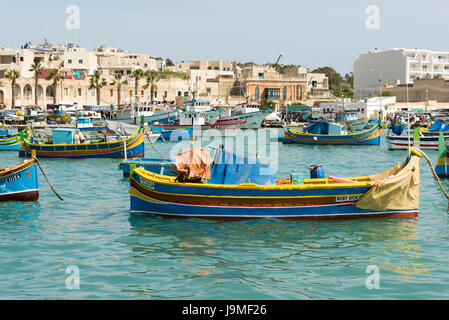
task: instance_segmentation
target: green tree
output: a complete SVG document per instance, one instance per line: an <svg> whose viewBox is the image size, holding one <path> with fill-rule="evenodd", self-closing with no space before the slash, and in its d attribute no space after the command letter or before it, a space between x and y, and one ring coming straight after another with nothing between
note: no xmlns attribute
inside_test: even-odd
<svg viewBox="0 0 449 320"><path fill-rule="evenodd" d="M131 76L135 81L135 95L136 99L137 99L139 87L139 83L140 79L144 78L145 76L145 72L141 69L136 69L132 72Z"/></svg>
<svg viewBox="0 0 449 320"><path fill-rule="evenodd" d="M329 89L332 90L338 90L341 86L344 81L341 75L335 70L331 67L327 66L323 67L321 67L316 69L311 72L314 73L324 73L329 80Z"/></svg>
<svg viewBox="0 0 449 320"><path fill-rule="evenodd" d="M11 103L13 109L15 106L15 97L16 81L19 77L20 79L20 73L18 70L10 69L5 73L5 77L9 80L11 81L11 90L12 94Z"/></svg>
<svg viewBox="0 0 449 320"><path fill-rule="evenodd" d="M63 77L58 69L52 69L48 75L46 76L46 80L51 80L53 81L51 87L52 87L53 99L53 103L56 104L56 93L57 85L59 81L62 81Z"/></svg>
<svg viewBox="0 0 449 320"><path fill-rule="evenodd" d="M347 84L352 88L353 88L353 81L354 79L353 72L349 72L351 73L346 73L345 75L345 79L344 79Z"/></svg>
<svg viewBox="0 0 449 320"><path fill-rule="evenodd" d="M33 71L34 73L35 84L34 88L35 100L35 106L39 105L38 104L38 78L41 73L42 73L43 67L40 62L36 62L31 65L31 69L28 71Z"/></svg>
<svg viewBox="0 0 449 320"><path fill-rule="evenodd" d="M97 105L100 105L101 101L101 88L107 85L107 82L105 78L101 78L101 75L97 72L92 76L90 77L89 82L89 90L95 89L96 91Z"/></svg>
<svg viewBox="0 0 449 320"><path fill-rule="evenodd" d="M274 110L276 106L274 102L266 98L262 98L260 101L261 106L260 107L261 110Z"/></svg>
<svg viewBox="0 0 449 320"><path fill-rule="evenodd" d="M111 86L115 86L117 90L117 106L120 106L121 100L121 91L122 85L124 85L128 84L128 80L124 79L123 78L122 74L118 73L116 73L115 75L114 73L114 78L110 84Z"/></svg>
<svg viewBox="0 0 449 320"><path fill-rule="evenodd" d="M166 66L174 66L174 64L172 60L168 58L166 60Z"/></svg>
<svg viewBox="0 0 449 320"><path fill-rule="evenodd" d="M150 88L151 103L153 103L154 93L155 88L157 91L157 87L156 83L160 80L161 76L160 76L159 72L155 71L146 71L145 74L146 83L143 87L143 89L147 89L149 86Z"/></svg>

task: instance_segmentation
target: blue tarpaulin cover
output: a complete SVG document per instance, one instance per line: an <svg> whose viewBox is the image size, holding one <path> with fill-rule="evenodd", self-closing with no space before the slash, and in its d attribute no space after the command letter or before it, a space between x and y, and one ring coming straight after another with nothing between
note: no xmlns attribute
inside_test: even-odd
<svg viewBox="0 0 449 320"><path fill-rule="evenodd" d="M193 132L193 128L189 128L189 129L176 130L172 131L161 132L161 137L158 139L163 139L167 141L171 141L188 140L192 137Z"/></svg>
<svg viewBox="0 0 449 320"><path fill-rule="evenodd" d="M250 159L240 157L232 153L229 153L221 149L217 149L216 151L214 160L211 167L211 178L207 183L216 184L226 184L235 185L247 183L249 178L251 183L262 185L276 185L276 169L266 164L263 164L258 161L254 163L248 163Z"/></svg>
<svg viewBox="0 0 449 320"><path fill-rule="evenodd" d="M429 130L429 132L448 132L449 130L449 125L448 125L443 122L437 120L432 126Z"/></svg>
<svg viewBox="0 0 449 320"><path fill-rule="evenodd" d="M305 127L305 132L313 134L329 134L329 123L324 121L318 121L310 120L307 124L306 129Z"/></svg>
<svg viewBox="0 0 449 320"><path fill-rule="evenodd" d="M402 133L404 128L400 125L393 125L392 128L392 132L397 135L401 135Z"/></svg>

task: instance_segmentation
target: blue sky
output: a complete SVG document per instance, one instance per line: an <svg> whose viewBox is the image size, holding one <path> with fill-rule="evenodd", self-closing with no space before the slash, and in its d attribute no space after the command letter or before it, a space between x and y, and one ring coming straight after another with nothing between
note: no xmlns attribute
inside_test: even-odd
<svg viewBox="0 0 449 320"><path fill-rule="evenodd" d="M171 58L175 62L197 59L251 61L258 63L275 62L279 54L283 55L279 63L297 64L313 69L320 66L332 66L342 74L352 71L354 62L360 54L374 48L385 49L401 47L449 51L449 43L446 36L449 30L449 0L336 0L307 1L297 0L228 0L224 1L210 0L146 0L109 1L99 0L53 0L39 1L23 0L19 1L2 1L2 11L0 45L17 48L26 42L41 43L45 37L52 43L74 42L91 49L102 44L139 53L147 53L155 57ZM78 5L80 12L80 30L68 30L65 26L67 5ZM364 24L369 15L364 12L369 5L379 6L380 29L368 30Z"/></svg>

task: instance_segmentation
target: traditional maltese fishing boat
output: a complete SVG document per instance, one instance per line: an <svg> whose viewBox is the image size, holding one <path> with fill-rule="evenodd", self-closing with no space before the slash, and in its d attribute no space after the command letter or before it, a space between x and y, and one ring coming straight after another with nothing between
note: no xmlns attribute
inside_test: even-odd
<svg viewBox="0 0 449 320"><path fill-rule="evenodd" d="M17 201L37 201L39 197L38 179L37 172L37 162L35 159L31 159L10 168L0 168L0 201L14 200Z"/></svg>
<svg viewBox="0 0 449 320"><path fill-rule="evenodd" d="M318 145L322 144L339 145L380 145L381 129L380 125L378 124L368 130L357 133L351 133L345 132L340 124L331 123L323 121L309 121L307 127L302 131L289 128L285 129L283 143L285 144L290 143L311 144Z"/></svg>
<svg viewBox="0 0 449 320"><path fill-rule="evenodd" d="M344 178L335 177L303 179L298 179L297 175L292 174L289 179L276 179L276 170L260 162L250 163L220 149L216 153L211 167L208 154L204 149L192 149L176 156L177 178L149 172L138 168L131 173L130 182L130 209L132 213L145 213L166 216L189 217L217 219L244 219L267 218L292 219L330 219L341 218L386 217L410 218L418 216L419 206L419 160L422 154L418 149L412 149L410 154L402 165L397 164L392 168L376 175Z"/></svg>
<svg viewBox="0 0 449 320"><path fill-rule="evenodd" d="M439 138L439 142L438 155L437 162L435 167L435 171L438 177L443 178L449 178L449 151L447 146L446 145L446 139L443 133L441 131Z"/></svg>
<svg viewBox="0 0 449 320"><path fill-rule="evenodd" d="M444 123L440 121L436 121L429 129L418 127L411 129L404 129L399 125L394 125L390 128L392 133L387 135L387 141L389 149L393 150L402 149L408 149L409 145L418 147L424 150L430 149L437 150L439 149L439 137L442 133L445 137L449 137L449 126Z"/></svg>
<svg viewBox="0 0 449 320"><path fill-rule="evenodd" d="M90 143L74 143L74 137L76 133L76 129L53 129L53 144L46 143L42 144L31 141L25 141L19 156L30 156L34 149L37 157L50 158L126 158L124 157L140 158L144 158L144 127L139 127L132 135L123 139L102 142L90 141Z"/></svg>
<svg viewBox="0 0 449 320"><path fill-rule="evenodd" d="M0 150L7 151L16 151L20 150L21 146L21 141L28 139L31 135L31 130L29 126L22 131L11 135L1 135L0 138Z"/></svg>

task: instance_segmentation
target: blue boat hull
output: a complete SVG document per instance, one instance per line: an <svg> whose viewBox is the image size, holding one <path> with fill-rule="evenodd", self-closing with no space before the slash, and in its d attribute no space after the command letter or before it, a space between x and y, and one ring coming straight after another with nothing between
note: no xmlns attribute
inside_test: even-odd
<svg viewBox="0 0 449 320"><path fill-rule="evenodd" d="M38 178L37 171L37 165L33 161L30 166L25 164L23 169L17 170L11 170L11 174L3 173L0 178L0 201L7 201L11 200L18 201L37 201L39 196Z"/></svg>
<svg viewBox="0 0 449 320"><path fill-rule="evenodd" d="M349 205L345 204L337 205L318 205L304 206L263 208L259 207L232 207L196 205L187 205L175 203L160 202L145 200L140 197L131 195L130 200L130 211L133 213L155 214L165 216L170 216L185 217L232 220L245 219L273 218L284 219L335 219L384 217L406 215L418 215L419 210L398 210L394 211L390 210L381 212L377 211L371 211L357 208L355 204Z"/></svg>
<svg viewBox="0 0 449 320"><path fill-rule="evenodd" d="M16 151L20 150L21 146L21 145L20 141L9 144L0 144L0 151Z"/></svg>
<svg viewBox="0 0 449 320"><path fill-rule="evenodd" d="M380 145L381 132L379 124L366 131L354 134L340 135L333 135L315 134L305 133L290 129L287 129L284 134L283 144L292 143L309 144L318 145L322 144L323 145Z"/></svg>
<svg viewBox="0 0 449 320"><path fill-rule="evenodd" d="M161 124L167 124L176 122L178 119L178 112L176 111L177 112L163 113L159 114L150 116L144 119L148 121L148 125L152 125L157 122Z"/></svg>

